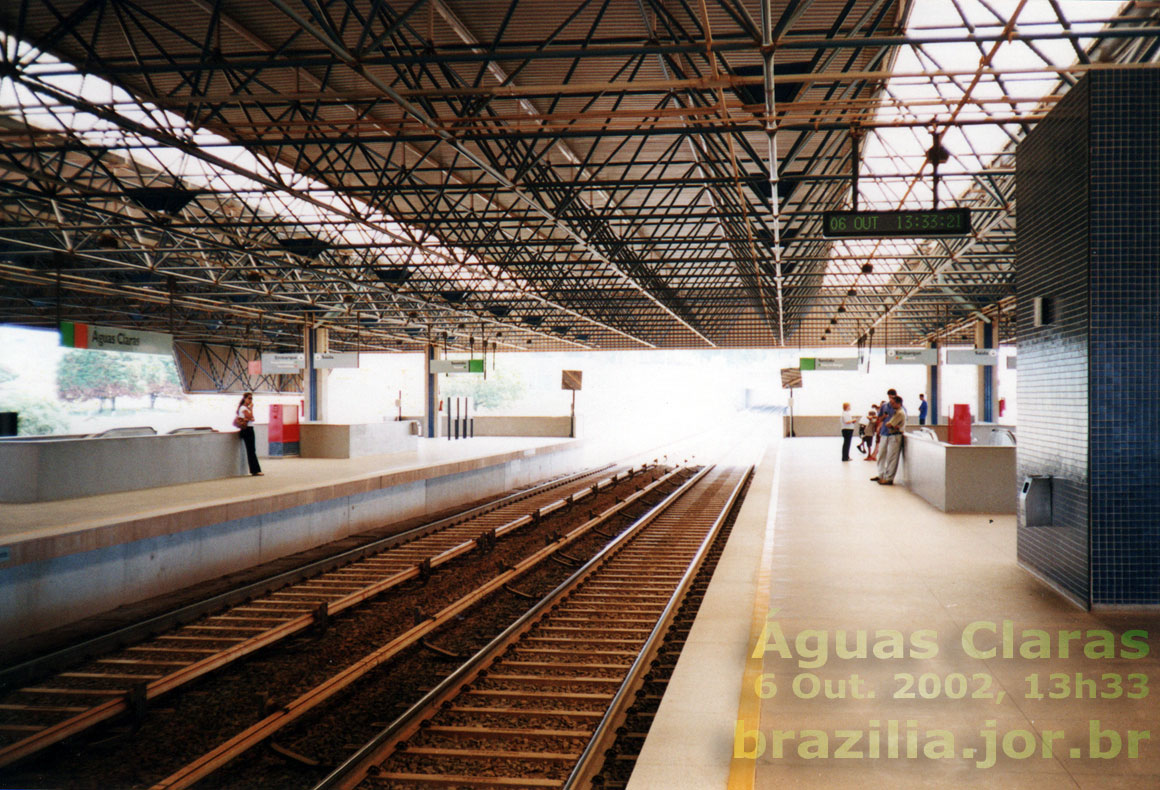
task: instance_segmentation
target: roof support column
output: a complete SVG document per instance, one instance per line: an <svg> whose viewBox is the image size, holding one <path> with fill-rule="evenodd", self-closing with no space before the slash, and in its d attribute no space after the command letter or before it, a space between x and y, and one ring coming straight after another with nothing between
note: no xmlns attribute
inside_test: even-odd
<svg viewBox="0 0 1160 790"><path fill-rule="evenodd" d="M439 400L437 374L431 372L431 362L439 358L437 347L430 342L426 347L424 355L424 396L425 410L424 421L425 437L430 438L437 438L437 407Z"/></svg>
<svg viewBox="0 0 1160 790"><path fill-rule="evenodd" d="M927 374L926 393L929 404L929 425L939 425L939 412L941 405L941 381L939 365L936 360L936 364L927 367ZM930 348L935 349L937 355L939 346L938 342L930 342Z"/></svg>
<svg viewBox="0 0 1160 790"><path fill-rule="evenodd" d="M987 365L978 367L978 399L980 414L980 421L985 422L995 422L995 397L997 390L997 374L998 366ZM975 348L980 349L990 349L995 348L996 323L992 321L985 321L980 319L975 326Z"/></svg>
<svg viewBox="0 0 1160 790"><path fill-rule="evenodd" d="M326 422L328 415L327 381L328 369L317 369L314 364L314 354L325 353L329 350L327 329L307 323L304 328L304 387L306 419L313 422Z"/></svg>

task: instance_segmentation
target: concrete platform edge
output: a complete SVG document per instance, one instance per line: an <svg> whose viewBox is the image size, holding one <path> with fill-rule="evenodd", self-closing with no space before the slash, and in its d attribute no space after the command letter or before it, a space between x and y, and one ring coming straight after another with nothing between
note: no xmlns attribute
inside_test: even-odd
<svg viewBox="0 0 1160 790"><path fill-rule="evenodd" d="M776 507L775 484L780 442L774 440L765 450L706 595L630 779L627 790L668 790L679 787L726 788L732 759L732 738L746 665L766 531L773 528L773 511Z"/></svg>
<svg viewBox="0 0 1160 790"><path fill-rule="evenodd" d="M263 496L257 506L241 498L197 508L194 515L178 512L170 514L125 519L102 530L106 545L91 547L92 531L86 536L75 530L40 540L51 541L58 551L44 558L0 567L0 599L7 603L0 612L0 638L16 639L44 632L89 617L346 537L371 528L446 510L464 501L490 496L580 467L580 443L566 442L550 445L366 476L362 479L322 482L300 497L291 492Z"/></svg>
<svg viewBox="0 0 1160 790"><path fill-rule="evenodd" d="M223 497L193 507L181 506L157 508L124 516L107 517L54 527L40 527L7 535L0 544L9 550L9 558L0 565L5 569L31 562L45 561L69 555L123 544L127 538L131 540L169 535L242 518L258 516L321 503L330 500L364 494L400 485L469 471L568 449L577 442L571 440L555 444L427 465L418 463L386 472L375 472L328 480L317 485L256 495Z"/></svg>

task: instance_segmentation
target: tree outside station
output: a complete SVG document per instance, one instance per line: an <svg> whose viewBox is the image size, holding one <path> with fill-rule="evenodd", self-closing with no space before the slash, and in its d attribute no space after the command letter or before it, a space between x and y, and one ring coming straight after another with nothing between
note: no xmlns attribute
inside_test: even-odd
<svg viewBox="0 0 1160 790"><path fill-rule="evenodd" d="M172 360L154 355L137 355L102 351L74 350L64 354L57 371L57 383L60 399L68 402L98 400L98 412L103 411L106 400L111 411L116 411L116 398L129 396L136 397L149 396L151 408L155 408L158 397L184 398Z"/></svg>

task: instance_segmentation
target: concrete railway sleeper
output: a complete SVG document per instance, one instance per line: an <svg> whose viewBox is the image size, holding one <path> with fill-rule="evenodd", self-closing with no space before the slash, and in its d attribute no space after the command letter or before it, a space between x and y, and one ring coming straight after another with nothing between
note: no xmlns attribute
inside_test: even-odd
<svg viewBox="0 0 1160 790"><path fill-rule="evenodd" d="M126 713L133 708L301 631L321 625L332 615L362 603L399 584L431 574L431 570L471 551L493 547L498 539L646 471L648 465L610 472L604 467L548 483L280 575L146 623L133 629L5 670L0 676L0 751L0 767L16 762L68 737ZM83 657L110 651L135 639L141 641L120 651L62 671L44 669L78 662Z"/></svg>
<svg viewBox="0 0 1160 790"><path fill-rule="evenodd" d="M634 505L646 501L646 497L664 496L666 486L680 486L689 473L683 469L676 469L625 497L621 501L556 538L540 549L470 591L435 614L368 654L356 659L338 673L203 755L154 785L151 790L177 790L190 787L211 775L251 748L266 741L282 729L295 722L407 648L420 643L434 632L534 568Z"/></svg>
<svg viewBox="0 0 1160 790"><path fill-rule="evenodd" d="M592 759L581 786L599 783L600 790L622 790L627 785L667 687L732 530L734 519L732 514L726 521L708 551L660 643L632 698L632 704L620 714L609 718L610 728L617 735L610 745L603 744L592 752ZM604 756L603 765L599 766L601 752ZM599 780L592 771L598 771Z"/></svg>
<svg viewBox="0 0 1160 790"><path fill-rule="evenodd" d="M480 787L590 787L623 716L643 684L665 635L712 542L737 501L752 468L706 468L640 518L552 592L316 786L315 790L345 788ZM637 594L641 580L646 578L650 593ZM651 593L660 586L668 589L667 596ZM599 595L586 592L593 587L601 588Z"/></svg>

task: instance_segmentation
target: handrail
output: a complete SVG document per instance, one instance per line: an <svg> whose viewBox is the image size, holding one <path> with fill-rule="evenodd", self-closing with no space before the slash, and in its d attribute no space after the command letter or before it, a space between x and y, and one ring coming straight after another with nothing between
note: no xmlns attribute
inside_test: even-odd
<svg viewBox="0 0 1160 790"><path fill-rule="evenodd" d="M157 435L157 431L151 426L129 426L125 427L120 427L110 428L98 433L88 434L83 438L113 438L145 436L153 436Z"/></svg>

